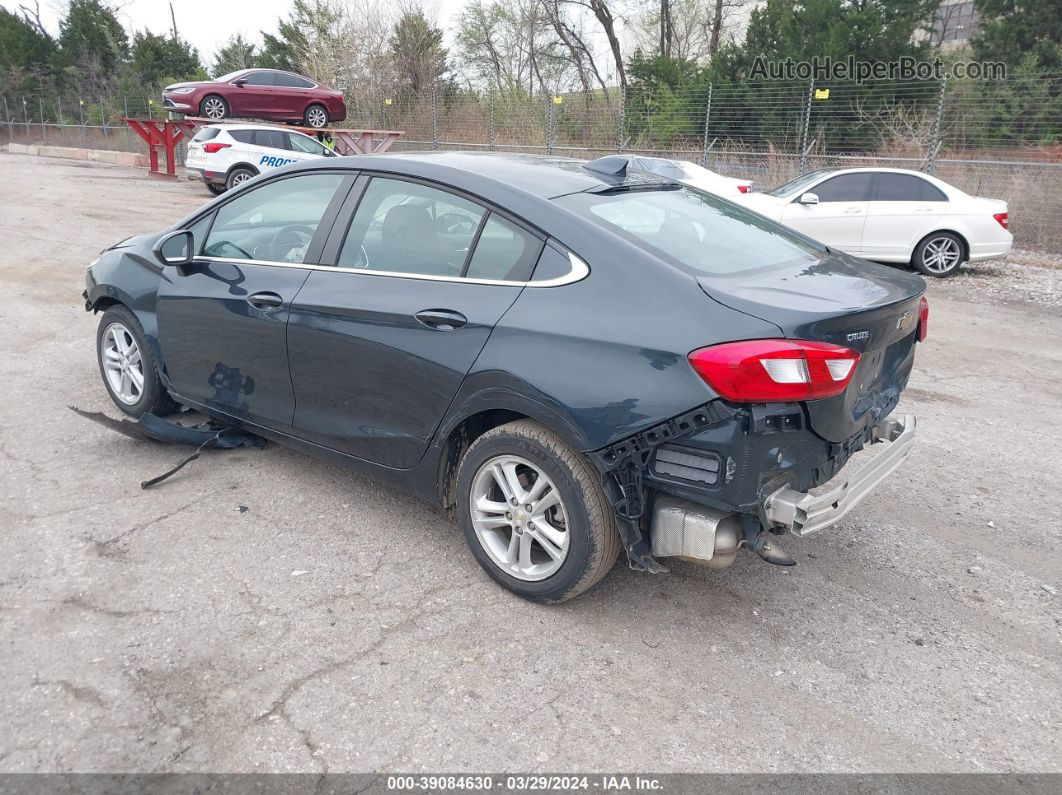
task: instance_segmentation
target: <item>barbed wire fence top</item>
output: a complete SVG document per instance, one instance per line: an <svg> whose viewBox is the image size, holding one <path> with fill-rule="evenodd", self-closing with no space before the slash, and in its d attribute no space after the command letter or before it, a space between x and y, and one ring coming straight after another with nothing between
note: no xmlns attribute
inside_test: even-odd
<svg viewBox="0 0 1062 795"><path fill-rule="evenodd" d="M757 188L769 188L811 169L881 165L930 172L970 194L1007 200L1017 244L1062 253L1062 85L1062 76L1011 76L998 80L889 80L854 82L776 81L704 84L677 88L640 86L568 93L460 89L444 81L417 91L348 90L348 116L340 127L403 130L394 151L427 150L515 151L587 158L613 153L643 154L692 161L723 174L752 180ZM141 143L122 121L122 117L164 117L161 97L123 95L91 97L46 92L35 95L0 95L0 140L140 151Z"/></svg>

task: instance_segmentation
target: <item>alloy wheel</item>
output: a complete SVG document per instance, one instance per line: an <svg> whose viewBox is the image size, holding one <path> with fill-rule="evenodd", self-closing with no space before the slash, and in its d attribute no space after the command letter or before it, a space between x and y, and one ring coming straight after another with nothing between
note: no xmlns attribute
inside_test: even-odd
<svg viewBox="0 0 1062 795"><path fill-rule="evenodd" d="M222 119L225 115L225 105L223 101L216 97L208 97L203 104L203 112L206 117L212 119Z"/></svg>
<svg viewBox="0 0 1062 795"><path fill-rule="evenodd" d="M307 121L309 125L314 128L323 128L327 123L327 115L321 107L313 106L307 112Z"/></svg>
<svg viewBox="0 0 1062 795"><path fill-rule="evenodd" d="M125 405L134 405L140 401L144 390L144 376L142 356L136 341L129 329L120 323L114 322L107 327L101 339L101 359L105 376L112 393Z"/></svg>
<svg viewBox="0 0 1062 795"><path fill-rule="evenodd" d="M947 273L956 267L959 262L961 255L960 247L957 241L949 237L940 237L932 239L926 243L923 253L922 261L926 269L934 273Z"/></svg>
<svg viewBox="0 0 1062 795"><path fill-rule="evenodd" d="M246 171L239 171L232 175L231 182L231 187L235 187L252 178L252 175Z"/></svg>
<svg viewBox="0 0 1062 795"><path fill-rule="evenodd" d="M536 465L519 456L503 455L489 459L481 466L474 477L469 497L471 520L478 540L494 564L511 576L524 581L536 581L548 578L559 570L568 556L570 541L566 511L560 494L552 480Z"/></svg>

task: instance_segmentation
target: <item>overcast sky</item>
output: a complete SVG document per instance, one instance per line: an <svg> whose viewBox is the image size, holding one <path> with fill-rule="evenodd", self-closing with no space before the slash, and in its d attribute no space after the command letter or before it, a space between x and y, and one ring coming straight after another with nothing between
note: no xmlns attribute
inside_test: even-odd
<svg viewBox="0 0 1062 795"><path fill-rule="evenodd" d="M260 40L259 31L275 32L278 18L287 15L292 5L290 0L172 0L179 34L197 48L205 65L209 67L218 48L232 35L238 32L255 41ZM168 0L112 0L108 4L119 9L116 14L129 32L146 28L156 33L168 32L171 28L170 7ZM66 6L65 0L40 0L42 21L52 34L58 34L58 23ZM429 0L424 6L435 8L439 24L445 29L463 4L463 0ZM18 11L20 0L0 0L0 4L14 12ZM23 4L33 7L33 0L21 0Z"/></svg>

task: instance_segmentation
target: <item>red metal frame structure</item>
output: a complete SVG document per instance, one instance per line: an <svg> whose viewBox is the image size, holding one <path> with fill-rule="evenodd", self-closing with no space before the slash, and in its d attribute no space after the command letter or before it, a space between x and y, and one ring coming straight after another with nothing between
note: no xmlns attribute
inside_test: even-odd
<svg viewBox="0 0 1062 795"><path fill-rule="evenodd" d="M188 117L181 119L155 119L122 117L124 121L147 143L149 151L149 175L176 179L175 156L176 145L184 138L191 139L201 127L220 122L198 117ZM285 127L303 132L312 136L322 133L331 135L337 153L342 155L375 154L387 151L403 133L402 131L386 130L329 128L319 129L305 127ZM166 173L159 171L159 149L164 151L167 163Z"/></svg>
<svg viewBox="0 0 1062 795"><path fill-rule="evenodd" d="M176 178L175 146L184 137L191 139L200 126L185 120L165 120L123 117L123 119L136 134L147 143L149 152L149 174L154 176ZM159 169L159 149L164 150L167 164L165 175Z"/></svg>

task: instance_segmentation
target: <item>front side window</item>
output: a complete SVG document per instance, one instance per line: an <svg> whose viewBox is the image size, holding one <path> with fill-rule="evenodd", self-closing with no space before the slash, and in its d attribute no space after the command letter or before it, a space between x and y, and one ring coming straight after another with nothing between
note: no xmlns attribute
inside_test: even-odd
<svg viewBox="0 0 1062 795"><path fill-rule="evenodd" d="M338 174L308 174L277 180L245 192L219 208L203 249L204 256L240 260L258 260L293 263L304 263L308 247L332 198L346 175Z"/></svg>
<svg viewBox="0 0 1062 795"><path fill-rule="evenodd" d="M823 249L782 226L720 198L698 191L682 188L596 194L582 193L568 195L554 200L577 211L652 253L675 262L695 274L729 275L785 264L817 261L824 253Z"/></svg>
<svg viewBox="0 0 1062 795"><path fill-rule="evenodd" d="M483 207L450 193L420 184L385 178L373 178L367 187L346 235L338 263L342 267L423 275L460 276L485 211Z"/></svg>
<svg viewBox="0 0 1062 795"><path fill-rule="evenodd" d="M307 136L296 133L287 133L290 144L290 148L295 151L324 156L327 151L323 145Z"/></svg>
<svg viewBox="0 0 1062 795"><path fill-rule="evenodd" d="M257 86L271 86L275 85L273 73L265 71L258 71L245 76L246 85Z"/></svg>
<svg viewBox="0 0 1062 795"><path fill-rule="evenodd" d="M865 201L869 200L873 177L871 172L840 175L827 180L808 190L818 195L819 202L846 202Z"/></svg>

